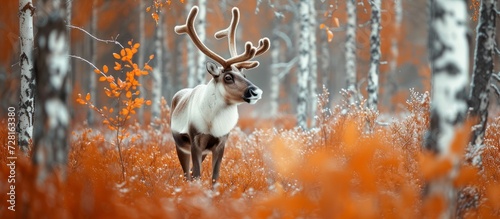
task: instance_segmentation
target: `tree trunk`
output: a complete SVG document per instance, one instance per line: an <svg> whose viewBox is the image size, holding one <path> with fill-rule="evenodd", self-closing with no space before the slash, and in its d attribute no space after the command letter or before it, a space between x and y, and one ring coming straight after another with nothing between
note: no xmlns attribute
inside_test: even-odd
<svg viewBox="0 0 500 219"><path fill-rule="evenodd" d="M276 66L280 61L280 42L279 37L275 34L272 35L270 52L271 56L271 62L272 62L270 70L271 75L270 80L270 115L275 117L278 113L279 107L279 103L280 83L279 72ZM281 22L277 22L279 18L274 18L274 29L277 30ZM277 31L272 31L275 33Z"/></svg>
<svg viewBox="0 0 500 219"><path fill-rule="evenodd" d="M346 39L346 83L347 91L349 94L349 103L352 104L356 103L358 100L358 95L356 69L356 42L357 14L356 10L357 4L357 0L347 0L346 4L347 10L347 16Z"/></svg>
<svg viewBox="0 0 500 219"><path fill-rule="evenodd" d="M144 67L145 49L146 44L145 39L145 0L139 0L139 30L138 28L139 36L139 42L141 46L139 47L138 52L138 64L141 69ZM139 90L141 97L145 98L146 100L146 90L144 87L145 79L142 77L139 78L139 83L143 85L143 86L139 86ZM141 124L144 122L144 107L140 107L137 111L138 122Z"/></svg>
<svg viewBox="0 0 500 219"><path fill-rule="evenodd" d="M162 60L163 68L162 66L163 71L161 75L162 75L162 81L163 85L161 89L161 94L160 101L162 97L164 98L168 98L169 94L169 90L171 89L171 85L169 79L169 75L171 74L172 70L171 53L165 52L167 51L171 51L168 47L168 42L167 35L165 34L168 30L167 26L168 22L165 21L165 16L162 18L164 19L162 27L161 26L163 35L164 34L162 38L162 48L161 48L164 53L162 57L164 59Z"/></svg>
<svg viewBox="0 0 500 219"><path fill-rule="evenodd" d="M309 20L311 15L310 12L310 6L307 0L300 0L299 3L299 22L300 26L299 45L299 68L297 80L298 86L297 118L297 122L299 127L303 129L307 129L307 114L308 86L308 78L310 74L310 43L309 39L311 31Z"/></svg>
<svg viewBox="0 0 500 219"><path fill-rule="evenodd" d="M392 34L391 45L391 50L392 56L389 65L390 71L388 77L387 96L394 95L398 89L398 85L396 80L398 64L399 50L398 46L398 42L401 30L402 16L402 5L401 0L394 0L394 12L395 16L394 27L394 33ZM394 104L391 104L391 108L395 106Z"/></svg>
<svg viewBox="0 0 500 219"><path fill-rule="evenodd" d="M490 88L491 77L494 70L494 51L496 45L495 41L496 29L496 0L481 0L480 16L477 28L477 33L474 63L471 87L471 91L469 97L469 106L471 109L471 116L478 118L478 124L474 128L472 132L471 141L468 150L467 157L475 166L481 166L481 153L484 146L484 138L488 116L488 112Z"/></svg>
<svg viewBox="0 0 500 219"><path fill-rule="evenodd" d="M370 0L371 10L371 20L370 51L371 55L370 62L370 67L368 75L368 79L367 94L368 95L367 104L368 109L371 109L377 111L378 100L379 82L379 67L381 55L380 46L380 33L381 25L380 27L381 7L381 0Z"/></svg>
<svg viewBox="0 0 500 219"><path fill-rule="evenodd" d="M159 17L157 25L155 31L155 53L156 65L153 71L152 99L151 110L152 118L158 118L160 115L161 96L162 86L163 62L162 64L163 58L163 50L162 52L163 44L163 34L162 30L163 22L163 12L158 12Z"/></svg>
<svg viewBox="0 0 500 219"><path fill-rule="evenodd" d="M196 59L198 52L195 47L193 43L189 42L189 40L185 38L187 45L187 63L188 77L187 79L189 88L193 88L199 84L198 79L197 72L198 69L196 65L197 64ZM190 11L194 0L187 0L186 6L187 14ZM199 20L200 15L199 13L197 17L198 19L196 20Z"/></svg>
<svg viewBox="0 0 500 219"><path fill-rule="evenodd" d="M456 205L456 192L453 188L453 176L450 174L457 171L460 154L451 150L452 142L455 137L455 129L462 124L466 114L467 108L466 95L466 88L468 81L468 57L469 53L467 35L467 5L465 0L430 0L431 6L431 13L429 39L430 60L432 73L432 86L430 128L429 132L426 137L425 148L443 158L451 159L454 166L448 175L429 182L428 188L430 194L438 194L446 200L448 206L442 213L441 217L446 218L454 217Z"/></svg>
<svg viewBox="0 0 500 219"><path fill-rule="evenodd" d="M308 83L309 83L310 109L311 127L315 127L316 123L315 119L317 108L317 74L318 69L317 66L317 52L316 41L317 25L315 5L315 1L309 1L310 5L309 4L310 9L309 13L311 14L309 18L311 31L309 38L310 50L308 51L310 58L309 69L310 67L310 75Z"/></svg>
<svg viewBox="0 0 500 219"><path fill-rule="evenodd" d="M35 81L33 70L34 66L33 57L34 40L33 29L33 17L35 10L31 0L20 0L19 3L20 37L20 46L21 52L20 58L21 80L20 84L21 88L20 94L19 113L19 117L18 130L19 128L18 144L21 150L27 154L30 149L33 136L34 97Z"/></svg>
<svg viewBox="0 0 500 219"><path fill-rule="evenodd" d="M98 20L97 5L97 0L93 0L92 3L92 15L91 20L90 31L91 35L96 36L97 36L97 24ZM97 87L96 74L92 73L87 75L89 75L89 85L88 89L90 94L91 99L89 100L93 103L96 104L96 93L97 95L96 88ZM97 65L97 42L91 38L90 42L90 46L91 52L90 51L91 58L91 62L95 65ZM95 118L95 114L94 110L89 108L87 112L87 119L89 126L93 126Z"/></svg>
<svg viewBox="0 0 500 219"><path fill-rule="evenodd" d="M59 166L64 167L67 161L69 147L68 142L70 117L66 101L67 95L72 88L68 80L69 58L69 45L64 17L65 12L64 1L60 4L55 4L51 1L43 1L44 8L47 15L38 17L45 22L40 22L36 40L38 51L35 61L36 76L39 83L36 87L38 102L36 109L37 113L36 132L34 144L35 145L33 159L39 170L39 180L43 180L46 174L52 171L54 167Z"/></svg>
<svg viewBox="0 0 500 219"><path fill-rule="evenodd" d="M197 17L197 25L196 25L199 38L201 42L204 42L206 38L206 7L207 3L206 0L199 0L199 13ZM197 60L197 62L196 85L205 83L206 67L206 58L204 54L200 51L198 51Z"/></svg>

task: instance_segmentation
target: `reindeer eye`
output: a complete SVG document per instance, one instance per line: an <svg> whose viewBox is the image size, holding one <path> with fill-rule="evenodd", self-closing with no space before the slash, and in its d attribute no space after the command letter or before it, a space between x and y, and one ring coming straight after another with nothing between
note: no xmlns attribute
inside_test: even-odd
<svg viewBox="0 0 500 219"><path fill-rule="evenodd" d="M225 74L224 80L229 83L233 82L233 77L231 75L227 74L226 76Z"/></svg>

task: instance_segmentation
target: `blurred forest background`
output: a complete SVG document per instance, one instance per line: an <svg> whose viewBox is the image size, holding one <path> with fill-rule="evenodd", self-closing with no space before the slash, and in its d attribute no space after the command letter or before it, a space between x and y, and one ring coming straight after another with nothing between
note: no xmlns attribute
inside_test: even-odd
<svg viewBox="0 0 500 219"><path fill-rule="evenodd" d="M254 42L261 37L278 38L279 46L279 64L273 66L270 51L258 59L262 65L248 72L248 77L258 86L264 90L263 99L256 106L242 105L240 109L242 117L259 115L259 118L274 116L269 113L271 108L269 94L271 89L270 78L272 72L282 72L280 82L279 114L294 113L297 100L297 65L299 28L297 3L288 0L270 1L257 0L253 1L225 0L221 1L207 1L206 6L206 45L221 55L229 56L226 43L213 38L214 33L227 25L232 7L239 7L243 16L237 36L241 46L247 40ZM409 88L413 88L417 91L430 91L430 71L427 54L428 18L425 12L429 4L425 1L409 1L402 0L402 18L400 26L396 28L396 18L394 1L382 1L381 26L380 100L379 109L382 113L400 111L409 94ZM142 20L144 27L144 42L140 42L144 49L145 60L150 55L156 53L155 38L155 29L160 27L163 32L161 48L163 52L162 60L155 59L151 61L150 66L162 65L162 94L168 102L175 92L188 86L188 66L187 45L192 43L187 37L178 35L173 31L175 25L184 23L189 9L188 1L174 1L161 8L162 21L158 27L151 15L155 10L152 1L145 1L143 6L153 8L148 12L142 9L146 18ZM345 88L346 3L338 0L318 0L313 2L316 10L317 26L311 28L317 38L318 76L318 92L323 84L330 90L332 103L338 103L341 99L340 90ZM80 1L73 1L72 25L82 28L100 39L116 39L123 44L130 40L138 43L140 39L140 1L136 0L100 0ZM9 106L17 106L19 94L19 43L18 39L19 27L16 1L6 1L1 10L0 46L2 52L0 56L0 83L1 113ZM367 77L370 60L370 4L366 1L360 1L357 5L357 35L356 44L357 74L360 90L366 98ZM113 58L110 54L120 49L116 44L99 42L78 29L71 29L71 54L81 57L90 61L95 60L95 66L113 63ZM74 88L72 95L88 93L93 67L80 60L71 59ZM74 113L78 121L85 121L87 108L76 107ZM151 99L152 77L145 77L146 99ZM475 28L477 20L471 16L470 23L471 39L475 39ZM333 37L329 43L326 28L320 29L322 23L332 31ZM105 96L103 92L97 92L97 106ZM469 15L477 15L478 9L470 6ZM397 52L391 51L393 40L397 41ZM97 91L102 91L101 84L97 83ZM498 106L495 100L490 106ZM97 44L93 52L92 43ZM96 22L96 26L92 28L92 22ZM471 61L474 52L471 48ZM474 40L470 40L473 49Z"/></svg>

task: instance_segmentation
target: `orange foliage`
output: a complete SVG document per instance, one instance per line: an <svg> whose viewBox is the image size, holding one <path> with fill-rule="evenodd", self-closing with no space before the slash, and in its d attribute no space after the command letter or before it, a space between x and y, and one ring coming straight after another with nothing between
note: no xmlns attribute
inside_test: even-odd
<svg viewBox="0 0 500 219"><path fill-rule="evenodd" d="M36 218L47 216L54 218L266 218L434 218L446 207L446 200L436 194L423 199L422 195L426 181L446 174L452 163L422 152L421 147L424 133L428 125L429 95L412 92L406 106L407 115L386 126L374 125L370 133L366 133L366 121L377 119L377 115L355 107L342 114L343 106L324 111L317 129L311 130L261 128L249 133L236 128L230 133L221 169L221 179L211 190L210 171L203 171L202 181L187 182L183 179L168 125L170 112L166 102L162 101L162 119L147 126L134 125L130 130L136 141L125 141L123 149L124 165L127 175L123 180L117 159L119 153L106 142L109 130L102 131L87 129L74 131L65 179L55 176L49 176L45 184L38 186L32 162L18 152L16 183L16 212L10 212L4 207L0 209L1 218L25 217ZM486 136L486 148L483 154L483 169L462 165L454 182L455 188L475 188L479 198L474 207L466 208L462 213L465 217L482 218L500 218L500 117L489 123ZM6 129L4 124L0 129L0 144L6 144ZM467 137L457 138L454 147L461 148ZM0 173L4 179L9 170L5 165L0 165ZM210 169L211 161L210 155L202 165L206 170ZM5 163L6 148L1 147L0 156ZM0 190L6 191L7 183L0 183Z"/></svg>

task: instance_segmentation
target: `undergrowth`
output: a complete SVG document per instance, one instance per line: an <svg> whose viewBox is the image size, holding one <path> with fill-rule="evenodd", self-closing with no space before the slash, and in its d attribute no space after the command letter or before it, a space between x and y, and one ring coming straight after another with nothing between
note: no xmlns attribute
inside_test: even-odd
<svg viewBox="0 0 500 219"><path fill-rule="evenodd" d="M202 180L198 182L185 182L168 126L170 110L164 100L161 118L147 126L136 125L128 130L135 141L123 141L123 162L127 177L123 181L118 151L107 142L110 129L79 129L74 131L65 180L53 175L42 185L37 184L35 170L29 159L18 153L16 179L16 212L11 212L5 208L7 204L4 200L0 212L3 218L350 218L436 218L446 204L441 197L423 197L424 183L447 171L447 164L422 151L421 146L428 121L429 95L412 92L406 106L407 113L388 124L378 122L379 115L353 105L345 112L346 106L337 106L327 110L327 98L318 98L324 102L319 105L325 108L318 117L318 128L307 131L289 127L287 119L274 120L275 126L261 125L271 121L255 122L256 129L248 133L252 124L246 120L243 128L237 127L231 131L221 167L221 176L217 185L212 190L210 168L211 160L210 155L203 164ZM463 164L454 184L457 189L472 188L479 193L476 204L461 212L461 216L468 218L500 218L500 117L490 120L486 135L486 148L483 154L483 168L479 170ZM5 119L0 127L0 143L6 145ZM5 179L9 172L7 165L0 165L1 178ZM0 150L0 157L6 163L7 151L3 146ZM3 180L0 184L0 191L7 191L7 184ZM463 151L463 142L455 141L456 147ZM366 129L367 120L371 124L370 133ZM463 136L460 141L467 141Z"/></svg>

